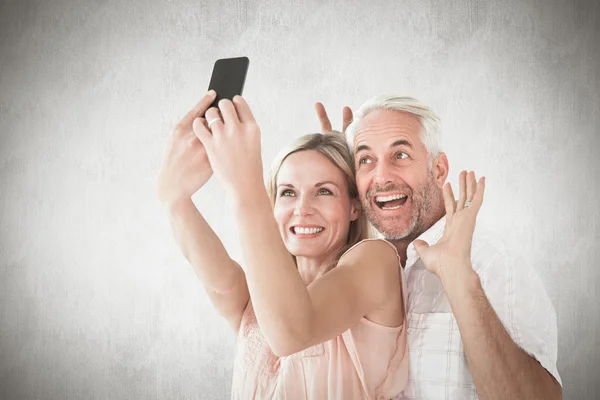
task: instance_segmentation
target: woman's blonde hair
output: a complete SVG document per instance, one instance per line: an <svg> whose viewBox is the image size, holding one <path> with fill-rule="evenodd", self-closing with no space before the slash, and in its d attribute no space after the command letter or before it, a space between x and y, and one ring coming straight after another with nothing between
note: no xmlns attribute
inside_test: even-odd
<svg viewBox="0 0 600 400"><path fill-rule="evenodd" d="M332 131L325 134L317 133L304 135L294 141L287 147L282 150L277 156L271 166L267 188L267 190L273 207L277 197L277 177L280 169L284 161L292 154L302 151L312 150L318 152L323 155L335 165L345 176L348 186L349 196L351 200L358 200L359 195L355 177L355 168L353 158L342 134L336 131ZM338 254L335 254L333 258L319 275L320 276L335 267L343 253L351 247L362 240L369 237L370 231L370 226L365 214L361 211L357 220L351 221L346 244ZM357 202L359 207L361 202Z"/></svg>

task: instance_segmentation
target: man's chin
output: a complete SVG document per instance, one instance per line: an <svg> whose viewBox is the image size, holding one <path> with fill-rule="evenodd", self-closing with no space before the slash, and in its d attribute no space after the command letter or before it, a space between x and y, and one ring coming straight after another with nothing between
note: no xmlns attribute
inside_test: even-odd
<svg viewBox="0 0 600 400"><path fill-rule="evenodd" d="M409 237L414 229L414 224L410 224L411 221L405 221L401 218L378 218L374 219L370 219L370 220L375 228L380 233L388 240L401 240Z"/></svg>
<svg viewBox="0 0 600 400"><path fill-rule="evenodd" d="M385 239L392 240L399 240L407 238L411 234L410 230L405 227L400 227L400 230L398 226L390 226L389 220L384 226L373 224L378 231L383 235Z"/></svg>
<svg viewBox="0 0 600 400"><path fill-rule="evenodd" d="M410 235L410 232L403 231L399 231L395 230L397 231L388 231L380 232L385 239L391 241L395 241L407 239Z"/></svg>
<svg viewBox="0 0 600 400"><path fill-rule="evenodd" d="M379 208L368 203L366 210L366 215L368 219L378 232L387 238L389 236L390 240L400 240L409 236L415 225L415 218L412 212L412 209L408 207L402 207L396 210L388 210ZM364 203L362 207L366 207Z"/></svg>

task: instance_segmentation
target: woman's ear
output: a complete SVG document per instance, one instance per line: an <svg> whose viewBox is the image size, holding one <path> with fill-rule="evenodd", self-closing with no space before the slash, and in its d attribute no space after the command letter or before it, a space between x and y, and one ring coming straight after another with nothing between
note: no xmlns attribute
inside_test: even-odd
<svg viewBox="0 0 600 400"><path fill-rule="evenodd" d="M360 202L358 198L351 200L351 204L350 217L351 221L355 221L361 216L362 212L362 207Z"/></svg>

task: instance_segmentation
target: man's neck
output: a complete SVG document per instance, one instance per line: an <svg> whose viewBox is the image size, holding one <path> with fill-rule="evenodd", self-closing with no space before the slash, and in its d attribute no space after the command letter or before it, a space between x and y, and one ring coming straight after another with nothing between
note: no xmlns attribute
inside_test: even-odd
<svg viewBox="0 0 600 400"><path fill-rule="evenodd" d="M391 243L393 243L397 250L400 257L401 263L402 268L404 268L406 264L407 258L407 251L408 245L413 241L410 239L401 239L399 240L390 240Z"/></svg>
<svg viewBox="0 0 600 400"><path fill-rule="evenodd" d="M400 257L401 262L401 266L404 268L406 266L407 256L407 250L409 245L420 236L434 225L442 218L445 216L445 210L441 210L443 211L435 214L437 215L432 218L432 220L425 224L424 227L414 232L408 237L403 239L395 240L388 240L394 244L397 250Z"/></svg>

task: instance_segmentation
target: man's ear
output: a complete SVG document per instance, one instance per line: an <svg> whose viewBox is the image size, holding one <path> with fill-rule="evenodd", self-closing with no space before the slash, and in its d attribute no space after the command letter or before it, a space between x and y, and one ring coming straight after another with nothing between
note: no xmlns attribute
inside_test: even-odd
<svg viewBox="0 0 600 400"><path fill-rule="evenodd" d="M355 221L356 220L361 216L362 212L362 207L360 202L358 198L351 200L351 204L350 217L351 221Z"/></svg>
<svg viewBox="0 0 600 400"><path fill-rule="evenodd" d="M437 186L442 189L447 179L449 171L449 164L447 156L444 152L440 152L434 159L432 163L432 173Z"/></svg>

